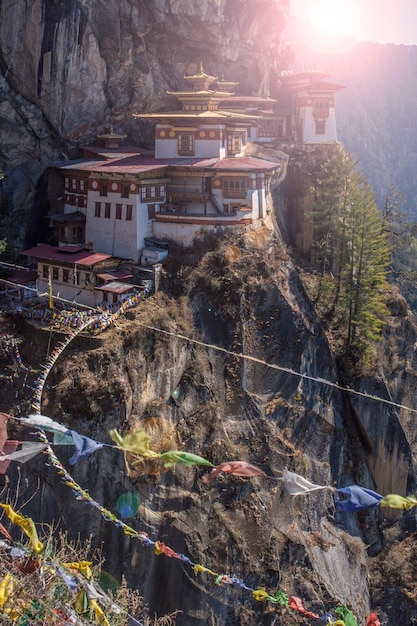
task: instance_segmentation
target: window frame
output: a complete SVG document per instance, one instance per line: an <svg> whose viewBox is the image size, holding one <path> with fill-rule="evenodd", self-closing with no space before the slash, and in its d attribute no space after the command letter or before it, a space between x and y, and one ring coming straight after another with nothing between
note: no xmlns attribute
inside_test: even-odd
<svg viewBox="0 0 417 626"><path fill-rule="evenodd" d="M178 134L177 138L178 154L186 156L193 156L195 153L195 134L192 132L182 132Z"/></svg>

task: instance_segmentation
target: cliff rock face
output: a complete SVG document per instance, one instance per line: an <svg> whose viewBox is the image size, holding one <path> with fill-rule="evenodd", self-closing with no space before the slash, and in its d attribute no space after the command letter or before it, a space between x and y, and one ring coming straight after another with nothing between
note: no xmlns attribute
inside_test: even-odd
<svg viewBox="0 0 417 626"><path fill-rule="evenodd" d="M289 0L223 0L195 2L191 0L19 0L0 3L0 65L3 75L0 80L0 167L7 175L5 192L11 203L2 228L13 243L33 243L43 227L42 219L47 210L39 183L44 169L53 161L75 153L77 145L91 141L111 124L124 129L132 143L147 140L147 130L132 118L132 112L154 110L167 104L166 89L175 90L183 84L183 74L195 70L195 63L203 61L205 69L213 75L238 80L244 93L266 93L277 72L287 65L287 54L280 38L289 10ZM28 224L33 213L31 231L28 235Z"/></svg>
<svg viewBox="0 0 417 626"><path fill-rule="evenodd" d="M142 502L137 516L127 522L213 571L238 576L249 586L274 591L277 587L302 598L309 609L322 614L340 602L347 603L363 622L371 607L369 575L384 543L379 510L371 509L358 516L335 511L333 495L329 490L291 500L279 479L285 467L325 486L358 484L373 489L404 493L413 476L410 442L415 438L415 429L401 421L395 410L377 401L343 394L323 381L338 382L340 377L323 331L279 235L265 229L240 237L207 241L198 249L173 251L162 292L151 297L105 333L77 339L60 358L48 381L41 411L95 439L110 443L108 431L115 427L124 432L143 426L150 417L156 432L168 421L175 429L185 451L201 454L215 465L227 460L244 459L258 466L272 478L243 479L227 475L207 485L201 479L207 468L179 466L158 476L127 473L122 453L105 447L71 469L76 480L100 503L117 514L116 500L123 492L135 490ZM37 490L25 512L46 523L56 520L74 536L92 534L104 550L104 569L120 580L122 573L159 615L179 608L178 625L285 624L297 618L294 612L256 602L247 591L226 585L216 586L210 576L198 574L179 560L157 555L102 518L95 508L78 501L41 456L23 466L20 486L22 503ZM398 366L390 381L382 366L379 377L363 381L363 390L385 397L391 392L401 395L400 378L412 375L413 352L408 351L406 363L401 352L402 332L415 337L416 327L397 295L392 294L392 320L388 332L390 353ZM45 358L50 334L23 326L22 358L34 366ZM404 614L412 615L411 604L398 588L396 599L404 604ZM31 390L19 390L19 405L22 412ZM377 610L396 611L381 596ZM9 471L12 492L20 475ZM11 394L8 408L14 412L20 410ZM67 468L69 452L57 451ZM183 340L184 336L201 340L206 346ZM412 512L404 516L412 530Z"/></svg>

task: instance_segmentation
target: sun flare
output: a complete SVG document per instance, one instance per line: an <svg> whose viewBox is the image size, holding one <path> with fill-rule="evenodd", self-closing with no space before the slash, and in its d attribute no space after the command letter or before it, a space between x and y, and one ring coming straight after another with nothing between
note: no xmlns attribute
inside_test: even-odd
<svg viewBox="0 0 417 626"><path fill-rule="evenodd" d="M308 19L321 29L326 35L336 35L342 33L348 33L352 31L354 24L355 17L352 8L352 3L344 0L318 0L313 3L309 10Z"/></svg>

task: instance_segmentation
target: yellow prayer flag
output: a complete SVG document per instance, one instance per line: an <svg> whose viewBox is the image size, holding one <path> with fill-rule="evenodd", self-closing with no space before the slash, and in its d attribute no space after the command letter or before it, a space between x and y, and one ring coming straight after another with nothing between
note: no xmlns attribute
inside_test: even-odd
<svg viewBox="0 0 417 626"><path fill-rule="evenodd" d="M64 563L64 566L69 569L74 569L82 573L88 580L92 579L93 575L92 571L90 567L93 563L89 561L81 561L79 562Z"/></svg>
<svg viewBox="0 0 417 626"><path fill-rule="evenodd" d="M417 506L417 500L411 496L407 498L396 494L387 494L379 503L379 507L387 507L395 509L400 509L409 510Z"/></svg>
<svg viewBox="0 0 417 626"><path fill-rule="evenodd" d="M0 606L1 608L4 604L13 593L14 592L15 582L12 576L8 572L5 577L0 584Z"/></svg>
<svg viewBox="0 0 417 626"><path fill-rule="evenodd" d="M264 601L268 596L269 595L265 590L257 589L258 590L254 590L252 593L253 598L258 601Z"/></svg>
<svg viewBox="0 0 417 626"><path fill-rule="evenodd" d="M110 626L110 624L107 619L103 611L99 605L96 600L90 600L89 602L89 606L94 612L96 618L95 623L99 625L100 626Z"/></svg>
<svg viewBox="0 0 417 626"><path fill-rule="evenodd" d="M11 522L19 526L22 530L29 538L29 542L31 547L35 553L39 554L43 549L43 544L39 541L35 525L31 518L26 518L19 514L14 511L10 505L6 504L0 503L0 507L4 509L7 516Z"/></svg>
<svg viewBox="0 0 417 626"><path fill-rule="evenodd" d="M210 574L214 576L217 576L217 573L199 564L195 564L197 565L194 565L193 570L196 575L201 572L209 573Z"/></svg>
<svg viewBox="0 0 417 626"><path fill-rule="evenodd" d="M133 432L128 434L123 438L117 430L116 428L109 431L110 438L115 442L118 447L127 452L135 453L145 458L158 458L160 455L149 449L150 437L143 429L139 429Z"/></svg>

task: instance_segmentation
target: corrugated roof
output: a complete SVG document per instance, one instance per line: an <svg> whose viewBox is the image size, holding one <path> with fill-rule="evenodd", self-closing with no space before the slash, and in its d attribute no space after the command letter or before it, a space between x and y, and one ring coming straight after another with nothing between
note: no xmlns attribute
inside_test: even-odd
<svg viewBox="0 0 417 626"><path fill-rule="evenodd" d="M195 111L179 110L179 111L137 114L132 114L136 117L145 119L164 120L169 120L173 118L178 119L188 119L192 120L194 119L225 120L236 118L245 121L249 121L257 117L256 115L251 115L223 110L216 110L212 111L208 110L202 111Z"/></svg>
<svg viewBox="0 0 417 626"><path fill-rule="evenodd" d="M291 91L337 91L345 88L344 86L335 83L331 83L323 81L313 83L307 83L291 86L290 87Z"/></svg>
<svg viewBox="0 0 417 626"><path fill-rule="evenodd" d="M91 267L99 263L112 257L112 255L101 253L96 253L86 250L81 250L77 248L70 248L69 246L65 246L65 248L60 248L56 246L52 246L45 244L38 244L38 245L22 252L22 254L39 259L43 259L51 261L70 263Z"/></svg>
<svg viewBox="0 0 417 626"><path fill-rule="evenodd" d="M61 167L62 170L79 170L100 173L129 173L136 174L148 171L156 170L162 167L168 167L172 165L180 166L209 167L219 159L215 158L169 158L159 159L152 156L146 156L136 155L125 158L103 161L90 161L73 163Z"/></svg>
<svg viewBox="0 0 417 626"><path fill-rule="evenodd" d="M267 97L255 96L233 95L222 100L222 103L235 102L249 102L254 103L252 102L267 103L274 103L278 101Z"/></svg>
<svg viewBox="0 0 417 626"><path fill-rule="evenodd" d="M51 220L64 223L67 222L86 222L86 216L79 210L67 213L52 214L48 216Z"/></svg>
<svg viewBox="0 0 417 626"><path fill-rule="evenodd" d="M213 166L213 169L218 170L266 170L275 169L282 164L279 162L275 162L253 157L242 157L230 158L225 158L220 160L217 164Z"/></svg>
<svg viewBox="0 0 417 626"><path fill-rule="evenodd" d="M131 284L114 281L101 286L95 287L96 290L117 294L122 294L135 289L135 286Z"/></svg>
<svg viewBox="0 0 417 626"><path fill-rule="evenodd" d="M26 285L36 281L37 277L37 272L30 270L22 270L14 269L9 276L3 276L0 280L4 279L11 282L23 285Z"/></svg>
<svg viewBox="0 0 417 626"><path fill-rule="evenodd" d="M98 278L105 281L113 281L116 279L125 279L132 278L133 274L123 271L114 271L110 272L106 272L98 274L97 275Z"/></svg>

